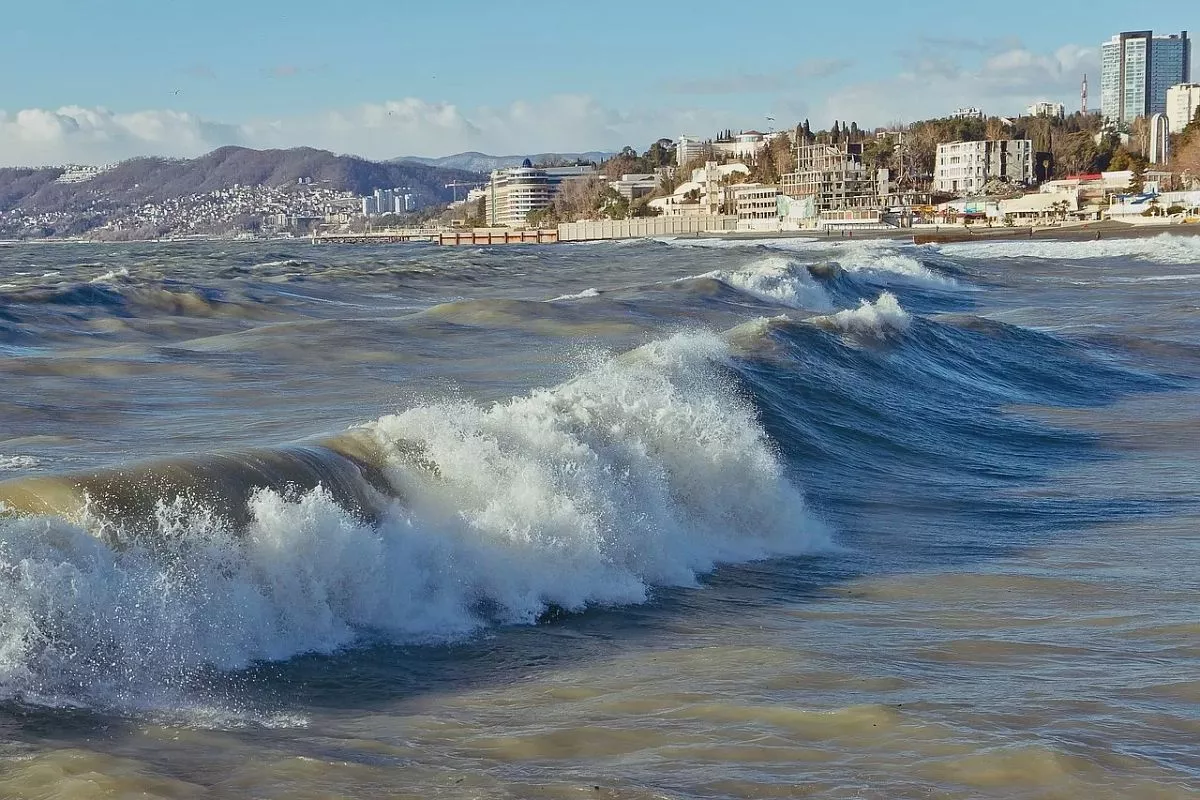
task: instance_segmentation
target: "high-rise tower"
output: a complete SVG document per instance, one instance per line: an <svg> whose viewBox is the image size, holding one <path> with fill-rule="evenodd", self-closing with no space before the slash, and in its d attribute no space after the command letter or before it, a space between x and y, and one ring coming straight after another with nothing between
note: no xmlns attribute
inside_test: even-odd
<svg viewBox="0 0 1200 800"><path fill-rule="evenodd" d="M1186 31L1166 36L1155 36L1149 30L1120 33L1101 46L1101 111L1108 121L1127 123L1138 117L1166 112L1166 92L1168 88L1189 79L1191 47Z"/></svg>

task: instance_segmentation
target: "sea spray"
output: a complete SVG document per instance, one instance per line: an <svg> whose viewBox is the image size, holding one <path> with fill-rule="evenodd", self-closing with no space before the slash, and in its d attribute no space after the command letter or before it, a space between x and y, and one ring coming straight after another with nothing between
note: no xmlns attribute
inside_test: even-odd
<svg viewBox="0 0 1200 800"><path fill-rule="evenodd" d="M817 311L832 310L832 301L825 289L815 280L804 265L781 256L769 256L739 270L717 270L685 280L704 279L714 279L759 299L793 308Z"/></svg>
<svg viewBox="0 0 1200 800"><path fill-rule="evenodd" d="M53 698L104 705L153 702L154 695L184 690L199 672L354 646L366 631L397 641L447 641L495 623L531 623L551 606L569 609L644 602L655 586L690 585L713 565L809 551L826 545L826 532L810 514L754 416L720 365L727 356L726 340L712 334L682 334L601 363L557 387L488 407L466 402L425 405L364 426L391 456L384 466L398 497L374 525L345 509L323 487L299 494L259 489L251 495L245 527L234 529L224 515L179 498L160 501L152 522L158 536L115 547L97 520L30 517L0 520L0 604L10 612L0 621L0 697ZM423 454L420 466L413 464L414 445Z"/></svg>
<svg viewBox="0 0 1200 800"><path fill-rule="evenodd" d="M865 335L877 338L885 338L890 335L905 332L911 323L911 317L900 305L896 297L889 292L882 292L876 301L863 300L858 308L843 310L831 315L812 318L811 322L815 324L849 334Z"/></svg>

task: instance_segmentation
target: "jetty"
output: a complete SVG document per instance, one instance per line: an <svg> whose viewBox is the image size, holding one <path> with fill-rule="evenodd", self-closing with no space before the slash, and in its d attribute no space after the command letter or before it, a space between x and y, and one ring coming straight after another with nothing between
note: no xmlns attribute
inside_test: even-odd
<svg viewBox="0 0 1200 800"><path fill-rule="evenodd" d="M442 228L382 228L374 230L350 233L314 232L311 238L313 244L387 244L407 242L423 242L452 246L486 246L506 244L537 244L558 243L560 234L557 228L518 230L503 228L450 229Z"/></svg>

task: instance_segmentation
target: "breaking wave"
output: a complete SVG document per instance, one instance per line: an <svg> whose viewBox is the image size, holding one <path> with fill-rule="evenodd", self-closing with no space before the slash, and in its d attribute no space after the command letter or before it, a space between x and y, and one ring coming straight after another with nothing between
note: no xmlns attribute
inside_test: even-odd
<svg viewBox="0 0 1200 800"><path fill-rule="evenodd" d="M779 256L771 256L743 269L731 271L717 270L685 280L713 279L760 299L794 308L820 311L832 309L832 301L825 289L814 279L806 266Z"/></svg>
<svg viewBox="0 0 1200 800"><path fill-rule="evenodd" d="M461 402L426 405L380 419L324 443L329 453L249 454L230 462L155 466L89 479L0 483L10 511L0 524L0 698L138 707L187 689L206 669L228 670L308 652L330 652L378 635L393 641L446 641L494 624L532 624L548 611L646 602L654 587L690 585L716 565L820 549L828 540L724 366L730 345L714 334L681 334L600 363L560 386L489 406ZM229 486L230 465L240 465L241 511L231 516L221 503L239 503ZM68 514L13 515L13 503L33 508L40 499ZM337 480L312 481L347 461Z"/></svg>
<svg viewBox="0 0 1200 800"><path fill-rule="evenodd" d="M895 296L888 292L883 292L876 301L863 300L858 308L843 310L831 315L812 318L811 323L850 334L866 335L878 338L884 338L888 335L905 331L911 323L911 317L900 305Z"/></svg>
<svg viewBox="0 0 1200 800"><path fill-rule="evenodd" d="M1164 233L1152 237L1077 241L1055 240L1007 240L939 245L937 251L958 257L971 258L1024 258L1065 261L1132 257L1165 264L1200 264L1200 237L1175 235Z"/></svg>

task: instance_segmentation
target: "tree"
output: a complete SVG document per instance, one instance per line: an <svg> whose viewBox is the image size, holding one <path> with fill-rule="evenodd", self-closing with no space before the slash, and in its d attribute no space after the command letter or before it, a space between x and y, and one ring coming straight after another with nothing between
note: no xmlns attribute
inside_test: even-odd
<svg viewBox="0 0 1200 800"><path fill-rule="evenodd" d="M866 143L863 148L863 161L870 169L891 168L895 149L894 142L888 137L874 139Z"/></svg>
<svg viewBox="0 0 1200 800"><path fill-rule="evenodd" d="M1140 163L1134 162L1131 179L1129 185L1129 192L1133 194L1141 194L1144 190L1144 181L1145 165Z"/></svg>
<svg viewBox="0 0 1200 800"><path fill-rule="evenodd" d="M1174 154L1172 162L1174 170L1180 174L1187 181L1193 184L1200 180L1200 135L1193 134L1185 140L1184 144Z"/></svg>
<svg viewBox="0 0 1200 800"><path fill-rule="evenodd" d="M1055 163L1063 170L1065 175L1089 173L1099 169L1099 160L1100 152L1093 140L1091 135L1085 132L1077 132L1061 137L1056 141L1054 153Z"/></svg>

